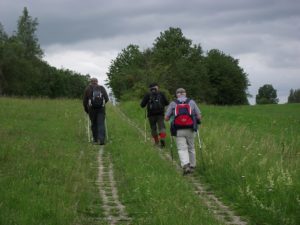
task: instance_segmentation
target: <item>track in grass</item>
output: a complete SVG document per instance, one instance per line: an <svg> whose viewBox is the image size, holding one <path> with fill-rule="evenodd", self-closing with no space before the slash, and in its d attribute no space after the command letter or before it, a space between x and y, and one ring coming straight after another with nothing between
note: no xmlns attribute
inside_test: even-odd
<svg viewBox="0 0 300 225"><path fill-rule="evenodd" d="M124 206L120 201L118 195L116 184L113 173L113 165L111 161L110 154L106 152L105 153L105 149L102 145L99 150L98 159L99 168L98 173L98 179L97 183L99 188L100 195L103 203L102 206L104 210L105 221L112 225L117 224L130 224L130 219L127 214Z"/></svg>
<svg viewBox="0 0 300 225"><path fill-rule="evenodd" d="M233 210L232 210L222 202L214 195L212 191L207 190L207 188L200 181L200 180L193 176L186 176L186 179L193 185L195 189L195 193L201 198L208 208L215 216L218 220L228 225L247 225L247 223L240 217L236 215ZM126 122L137 130L138 130L141 135L143 139L147 140L146 133L135 123L128 117L118 108L114 106L114 109L118 111L118 113L122 118ZM178 172L182 172L181 168L176 162L172 160L170 154L165 151L161 151L158 147L161 157L169 161L174 165Z"/></svg>

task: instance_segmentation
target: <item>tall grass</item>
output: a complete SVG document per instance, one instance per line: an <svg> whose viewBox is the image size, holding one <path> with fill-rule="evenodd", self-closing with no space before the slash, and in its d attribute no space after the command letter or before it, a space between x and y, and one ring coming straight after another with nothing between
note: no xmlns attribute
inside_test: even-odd
<svg viewBox="0 0 300 225"><path fill-rule="evenodd" d="M10 225L14 224L31 225L40 224L47 225L62 224L94 224L97 217L102 215L97 187L94 182L97 175L97 167L96 153L92 147L87 145L84 119L80 102L76 100L19 99L7 98L0 98L0 224Z"/></svg>
<svg viewBox="0 0 300 225"><path fill-rule="evenodd" d="M119 117L118 112L111 108L107 116L107 120L110 137L109 143L105 148L106 151L111 153L114 165L115 176L118 183L119 193L121 200L126 207L127 212L132 219L132 224L165 224L180 225L185 224L194 225L201 225L220 224L208 211L205 206L195 194L193 186L176 171L171 163L164 160L159 154L158 150L149 142L145 143L143 138L136 129L130 126Z"/></svg>
<svg viewBox="0 0 300 225"><path fill-rule="evenodd" d="M300 158L300 104L286 105L244 106L230 107L200 106L203 114L203 122L200 132L203 143L203 160L206 167L201 166L200 156L198 151L198 176L207 181L223 200L224 200L242 214L250 218L251 224L292 225L300 224L299 214L300 210L300 173L299 168ZM122 109L142 127L144 122L144 114L137 102L128 102L121 104Z"/></svg>

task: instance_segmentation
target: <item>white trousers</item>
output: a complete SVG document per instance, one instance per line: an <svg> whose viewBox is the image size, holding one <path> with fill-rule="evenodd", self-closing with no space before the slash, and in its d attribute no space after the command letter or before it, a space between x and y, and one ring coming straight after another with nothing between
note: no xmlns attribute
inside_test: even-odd
<svg viewBox="0 0 300 225"><path fill-rule="evenodd" d="M177 130L176 141L177 148L181 164L182 168L185 165L189 163L191 165L189 166L195 167L196 165L196 158L194 142L195 133L194 132L192 129L180 129L182 130Z"/></svg>

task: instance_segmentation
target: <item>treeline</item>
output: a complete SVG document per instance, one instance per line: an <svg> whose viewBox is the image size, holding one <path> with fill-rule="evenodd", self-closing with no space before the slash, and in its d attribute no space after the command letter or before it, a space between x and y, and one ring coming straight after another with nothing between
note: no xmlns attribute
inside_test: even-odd
<svg viewBox="0 0 300 225"><path fill-rule="evenodd" d="M7 35L1 23L0 24L0 95L19 96L31 96L57 98L58 97L77 98L81 97L87 84L89 79L89 75L82 75L66 69L58 69L49 65L44 61L42 60L43 52L38 42L38 39L35 33L37 29L38 23L37 18L33 19L29 14L27 9L25 6L22 16L20 16L17 25L17 29L12 36Z"/></svg>
<svg viewBox="0 0 300 225"><path fill-rule="evenodd" d="M159 37L155 39L153 47L142 51L139 50L139 46L131 44L121 51L114 61L112 61L107 74L108 78L107 83L112 89L116 98L120 100L124 99L139 98L147 91L148 85L152 82L158 82L160 86L170 97L174 95L176 89L180 87L187 89L189 96L202 103L224 105L232 105L249 104L247 99L248 95L247 91L249 84L247 75L239 65L238 60L216 49L213 49L204 54L200 44L196 45L184 36L180 28L172 28L160 33Z"/></svg>

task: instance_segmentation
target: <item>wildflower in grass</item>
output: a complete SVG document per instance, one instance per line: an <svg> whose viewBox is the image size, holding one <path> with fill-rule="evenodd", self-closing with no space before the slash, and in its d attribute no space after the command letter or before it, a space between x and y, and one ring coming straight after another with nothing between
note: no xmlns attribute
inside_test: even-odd
<svg viewBox="0 0 300 225"><path fill-rule="evenodd" d="M273 189L275 185L274 180L274 172L272 168L271 168L268 173L267 175L268 187Z"/></svg>

